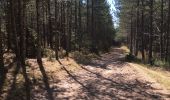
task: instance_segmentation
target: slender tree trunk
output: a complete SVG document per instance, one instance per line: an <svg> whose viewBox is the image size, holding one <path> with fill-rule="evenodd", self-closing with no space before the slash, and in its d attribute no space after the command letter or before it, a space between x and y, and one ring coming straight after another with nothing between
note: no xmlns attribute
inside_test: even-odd
<svg viewBox="0 0 170 100"><path fill-rule="evenodd" d="M92 2L91 6L92 4L91 8L92 6L92 10L91 14L92 12L91 19L91 24L92 28L91 29L91 33L92 45L91 44L92 47L91 48L92 52L95 52L94 48L95 50L95 46L94 33L94 0L90 1Z"/></svg>
<svg viewBox="0 0 170 100"><path fill-rule="evenodd" d="M153 1L155 0L150 0L150 28L149 41L149 59L148 60L150 61L148 61L152 66L153 64L153 56L152 55L153 51L153 47L152 49L153 45Z"/></svg>
<svg viewBox="0 0 170 100"><path fill-rule="evenodd" d="M168 19L167 32L167 37L166 50L166 55L165 60L168 61L169 59L169 43L170 29L170 0L168 2Z"/></svg>
<svg viewBox="0 0 170 100"><path fill-rule="evenodd" d="M21 55L20 54L21 58L20 56L21 60L20 58L22 68L23 74L25 81L26 95L27 100L30 100L30 88L29 79L26 72L25 57L26 59L26 33L25 28L26 30L25 23L25 10L26 4L25 6L25 1L20 0L20 5L19 3L20 9L22 9L20 13L21 14L20 17L21 19L20 20L21 24L20 22L21 27L21 31L19 32L22 32L18 34L21 34L21 45L20 49Z"/></svg>
<svg viewBox="0 0 170 100"><path fill-rule="evenodd" d="M43 44L43 47L46 48L46 31L45 18L45 14L46 14L45 10L46 12L45 7L45 2L42 3L44 3L43 6L42 11L43 9L43 42L42 40Z"/></svg>
<svg viewBox="0 0 170 100"><path fill-rule="evenodd" d="M15 42L14 40L15 45L15 49L16 59L16 65L17 63L15 75L17 75L21 67L21 54L19 44L19 37L17 35L17 31L18 33L17 28L16 20L17 18L15 16L15 12L16 14L15 10L16 10L14 5L15 3L15 2L11 0L10 3L11 1L12 11L12 17L13 15L11 22L12 20L12 33L13 31Z"/></svg>
<svg viewBox="0 0 170 100"><path fill-rule="evenodd" d="M67 58L69 55L69 33L70 35L69 30L69 19L70 21L69 17L70 13L69 10L69 6L70 6L68 1L67 0L66 7L66 17L65 15L66 21L66 54Z"/></svg>
<svg viewBox="0 0 170 100"><path fill-rule="evenodd" d="M136 39L135 52L135 56L138 56L138 52L139 46L138 48L139 44L138 45L139 41L139 27L140 29L139 24L139 5L140 1L138 0L137 1L137 19L136 26L137 24L136 31Z"/></svg>
<svg viewBox="0 0 170 100"><path fill-rule="evenodd" d="M53 37L52 26L51 15L52 17L51 12L51 2L52 1L48 0L48 15L49 29L49 37L50 41L49 39L50 47L53 48Z"/></svg>
<svg viewBox="0 0 170 100"><path fill-rule="evenodd" d="M75 0L75 13L74 11L75 15L75 46L78 41L77 40L78 36L77 38L78 35L78 30L77 32L78 28L77 18L78 20L77 15L77 0ZM75 48L76 50L76 45Z"/></svg>
<svg viewBox="0 0 170 100"><path fill-rule="evenodd" d="M41 41L40 37L41 39L41 34L39 30L39 15L40 17L39 10L39 0L36 0L36 8L37 12L36 10L37 14L37 35L38 33L37 38L37 61L38 63L42 63L42 59L41 50Z"/></svg>
<svg viewBox="0 0 170 100"><path fill-rule="evenodd" d="M79 21L78 19L79 25L78 30L78 34L79 42L78 40L79 44L79 52L81 50L82 42L81 33L82 35L82 22L81 9L81 0L79 0L79 6L78 10L80 11L78 11Z"/></svg>
<svg viewBox="0 0 170 100"><path fill-rule="evenodd" d="M130 36L131 34L130 39L130 52L133 56L133 12L132 14L133 7L131 10L131 31Z"/></svg>
<svg viewBox="0 0 170 100"><path fill-rule="evenodd" d="M7 36L8 42L8 52L11 48L12 50L12 40L11 42L12 38L11 23L11 16L12 18L11 13L12 9L11 11L12 7L11 6L10 0L6 1L10 4L7 4L7 20L6 18L7 22L7 26L6 24L7 30L8 36L7 34L8 38Z"/></svg>
<svg viewBox="0 0 170 100"><path fill-rule="evenodd" d="M46 47L49 47L50 42L49 41L50 37L49 26L49 20L48 7L48 0L45 0L45 4L44 2L45 8L45 13L46 27Z"/></svg>
<svg viewBox="0 0 170 100"><path fill-rule="evenodd" d="M87 30L86 28L88 34L89 32L89 0L87 0L87 16L86 20L87 24L86 26Z"/></svg>
<svg viewBox="0 0 170 100"><path fill-rule="evenodd" d="M2 38L3 34L2 36L1 26L2 24L1 19L1 15L0 18L0 79L4 74L4 67L3 54L3 48L2 44L3 36Z"/></svg>
<svg viewBox="0 0 170 100"><path fill-rule="evenodd" d="M163 5L164 7L163 1L165 0L161 0L161 27L160 40L160 54L162 61L163 59L163 16L164 18L163 9Z"/></svg>
<svg viewBox="0 0 170 100"><path fill-rule="evenodd" d="M36 6L37 20L37 60L39 67L40 70L43 76L43 80L48 94L48 99L50 100L54 100L53 95L53 94L49 85L48 78L48 76L46 74L42 61L42 56L41 51L42 53L41 46L41 35L39 27L40 23L39 22L40 15L39 10L39 0L36 0Z"/></svg>
<svg viewBox="0 0 170 100"><path fill-rule="evenodd" d="M144 46L144 0L140 0L142 1L142 16L141 27L141 31L142 45L142 51L141 49L142 55L142 61L144 62L145 61L145 57L144 50L145 49Z"/></svg>
<svg viewBox="0 0 170 100"><path fill-rule="evenodd" d="M70 9L69 13L70 11L69 19L70 17L69 24L69 30L68 43L69 47L68 48L69 50L67 51L71 52L72 45L71 44L72 30L72 2L74 1L71 0L70 3Z"/></svg>
<svg viewBox="0 0 170 100"><path fill-rule="evenodd" d="M55 38L55 50L56 60L59 60L58 54L59 42L59 34L58 36L59 33L57 25L54 26L56 26L55 29L56 27ZM55 23L58 24L58 0L55 0Z"/></svg>

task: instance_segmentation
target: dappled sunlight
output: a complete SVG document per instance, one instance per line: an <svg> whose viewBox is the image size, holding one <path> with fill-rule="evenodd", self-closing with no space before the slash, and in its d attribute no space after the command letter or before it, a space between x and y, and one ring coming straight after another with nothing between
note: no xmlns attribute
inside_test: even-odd
<svg viewBox="0 0 170 100"><path fill-rule="evenodd" d="M94 59L92 63L87 65L78 64L76 61L70 58L68 59L61 59L58 61L55 60L50 62L47 58L43 58L44 73L42 69L40 70L38 65L35 59L27 59L26 63L28 67L28 74L31 81L31 98L36 100L39 99L44 100L48 100L50 94L54 100L61 100L65 99L74 100L80 99L95 100L101 99L105 100L120 99L160 99L169 98L170 95L166 93L160 85L154 85L159 83L157 83L150 78L146 78L147 76L136 69L128 63L124 61L123 53L122 49L116 48L112 48L111 53L102 54L100 59ZM25 90L21 88L17 88L13 89L10 93L11 89L7 89L5 93L4 91L4 96L14 92L15 94L7 96L9 98L16 97L14 100L18 98L15 95ZM10 85L16 87L20 84L19 87L23 87L23 80L24 80L22 76L19 71L17 77L21 77L14 80L17 84ZM20 94L20 96L24 96L25 94ZM8 83L8 85L10 84L12 83Z"/></svg>
<svg viewBox="0 0 170 100"><path fill-rule="evenodd" d="M0 0L0 100L170 100L170 18L170 0L16 0Z"/></svg>

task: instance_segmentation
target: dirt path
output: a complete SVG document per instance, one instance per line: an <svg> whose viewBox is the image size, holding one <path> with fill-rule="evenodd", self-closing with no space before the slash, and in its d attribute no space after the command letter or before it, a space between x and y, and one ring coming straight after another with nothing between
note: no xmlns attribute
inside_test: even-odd
<svg viewBox="0 0 170 100"><path fill-rule="evenodd" d="M94 60L92 64L84 66L86 65L79 66L75 64L76 68L74 69L68 69L70 68L70 64L58 65L59 64L49 63L45 63L43 64L47 67L45 69L49 77L49 82L53 96L54 100L163 100L165 99L170 100L170 96L166 90L152 79L149 77L135 66L132 64L125 62L124 63L124 58L123 51L119 48L114 48L111 52L106 54L102 55L101 59L97 60ZM45 87L41 81L37 81L32 88L32 90L33 100L48 100L48 94ZM65 63L65 61L61 59L61 63ZM35 66L37 65L32 65ZM58 66L60 67L55 67Z"/></svg>
<svg viewBox="0 0 170 100"><path fill-rule="evenodd" d="M114 48L110 53L102 55L101 59L100 60L96 60L90 65L85 66L81 66L81 69L78 71L73 73L67 70L67 65L64 69L68 75L67 80L63 80L65 84L63 84L63 88L66 88L63 96L60 92L58 96L59 98L60 99L66 98L69 99L81 99L94 100L98 99L102 100L123 99L168 99L168 95L166 91L157 83L152 79L150 78L144 73L136 68L131 64L127 63L123 61L124 59L123 51L122 50L118 48Z"/></svg>

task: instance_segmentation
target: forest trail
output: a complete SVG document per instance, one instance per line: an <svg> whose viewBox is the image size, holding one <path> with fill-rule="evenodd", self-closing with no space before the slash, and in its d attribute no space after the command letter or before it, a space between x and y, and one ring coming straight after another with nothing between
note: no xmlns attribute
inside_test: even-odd
<svg viewBox="0 0 170 100"><path fill-rule="evenodd" d="M138 68L137 69L137 65L130 63L124 61L124 52L122 49L118 48L112 48L111 52L101 55L101 59L98 59L94 60L92 64L88 65L80 65L76 63L71 59L69 59L72 63L67 62L65 59L61 60L60 60L63 65L57 64L59 63L49 62L45 61L45 59L43 60L43 64L45 68L47 76L49 77L48 84L51 88L50 90L53 96L54 100L133 100L139 99L146 100L162 100L167 99L165 100L170 100L170 95L164 88L151 78L148 76ZM44 84L40 76L41 76L40 72L35 72L35 69L38 70L38 66L35 64L36 60L31 60L30 59L29 64L35 67L28 73L32 76L34 72L34 74L35 79L32 88L32 96L33 100L49 100L48 97L49 93L46 91L47 89L44 85Z"/></svg>

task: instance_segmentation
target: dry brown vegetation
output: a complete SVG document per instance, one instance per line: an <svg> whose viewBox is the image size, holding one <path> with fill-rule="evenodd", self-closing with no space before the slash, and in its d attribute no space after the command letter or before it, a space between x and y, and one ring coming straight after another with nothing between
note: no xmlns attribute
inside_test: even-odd
<svg viewBox="0 0 170 100"><path fill-rule="evenodd" d="M39 67L35 59L29 59L26 61L28 72L27 70L28 75L31 80L31 98L34 100L49 100L50 94L54 100L101 100L124 99L160 99L170 99L170 95L167 89L163 86L158 83L154 78L149 76L143 69L136 64L130 63L124 61L124 51L120 48L112 48L111 52L103 54L100 59L94 58L91 63L84 65L76 63L78 62L72 58L64 59L60 59L60 62L56 61L50 61L44 57L43 61L43 65L45 69L45 73L42 73L39 69ZM11 100L25 100L24 79L20 71L17 75L14 73L15 69L15 64L13 64L13 67L11 66L6 76L6 80L3 87L1 98L2 100L6 99ZM46 88L48 84L50 88ZM49 93L51 91L52 95ZM43 79L48 78L49 79Z"/></svg>

